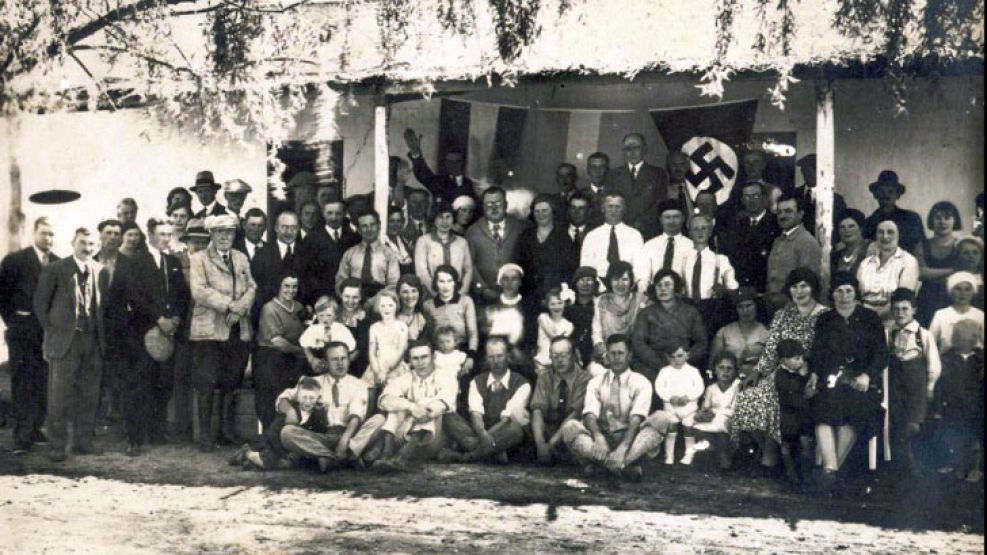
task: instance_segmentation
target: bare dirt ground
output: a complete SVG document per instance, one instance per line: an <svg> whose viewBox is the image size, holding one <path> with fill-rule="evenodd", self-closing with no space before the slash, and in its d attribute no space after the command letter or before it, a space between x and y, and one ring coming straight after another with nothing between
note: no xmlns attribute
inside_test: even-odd
<svg viewBox="0 0 987 555"><path fill-rule="evenodd" d="M777 553L984 553L984 483L970 484L935 475L902 483L883 473L850 479L845 496L828 498L790 492L771 479L749 477L743 470L725 475L710 469L646 465L644 482L637 484L585 477L577 467L542 468L525 465L426 465L406 475L384 477L350 469L325 475L305 469L264 473L241 471L225 464L231 449L215 454L200 454L189 445L156 446L139 459L126 458L118 429L96 439L107 454L52 464L40 449L19 458L0 448L0 553L299 553L367 551L393 553L425 552L538 553L542 552ZM0 447L12 445L10 427L0 429Z"/></svg>

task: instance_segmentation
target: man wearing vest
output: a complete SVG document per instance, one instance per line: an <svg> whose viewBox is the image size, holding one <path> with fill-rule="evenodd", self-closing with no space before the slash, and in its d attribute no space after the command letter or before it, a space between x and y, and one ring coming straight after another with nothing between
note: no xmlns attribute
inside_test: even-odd
<svg viewBox="0 0 987 555"><path fill-rule="evenodd" d="M524 436L524 429L530 422L527 406L531 391L529 382L519 374L510 370L507 365L509 346L507 340L499 336L492 336L487 340L485 349L488 372L481 373L470 382L468 397L469 422L457 413L446 415L443 427L450 440L456 443L460 449L443 453L448 459L472 462L496 458L503 462L507 459L506 451L522 443Z"/></svg>

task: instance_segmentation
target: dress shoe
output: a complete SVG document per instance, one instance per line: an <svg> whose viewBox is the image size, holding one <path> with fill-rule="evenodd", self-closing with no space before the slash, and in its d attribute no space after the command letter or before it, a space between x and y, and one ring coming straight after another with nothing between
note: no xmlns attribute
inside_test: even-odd
<svg viewBox="0 0 987 555"><path fill-rule="evenodd" d="M77 455L101 455L105 452L102 449L91 445L85 446L77 446L73 448L73 452Z"/></svg>
<svg viewBox="0 0 987 555"><path fill-rule="evenodd" d="M54 449L49 453L48 457L51 462L63 462L67 459L67 455L64 449Z"/></svg>
<svg viewBox="0 0 987 555"><path fill-rule="evenodd" d="M126 449L125 454L130 457L136 457L142 454L141 446L136 444L129 444Z"/></svg>

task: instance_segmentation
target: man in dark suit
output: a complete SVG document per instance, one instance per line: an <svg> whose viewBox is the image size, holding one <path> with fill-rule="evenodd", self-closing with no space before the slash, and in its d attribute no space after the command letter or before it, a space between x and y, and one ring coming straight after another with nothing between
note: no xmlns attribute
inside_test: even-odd
<svg viewBox="0 0 987 555"><path fill-rule="evenodd" d="M769 190L762 182L750 182L742 187L741 202L744 208L728 225L730 232L723 235L721 248L725 251L735 269L737 280L741 286L751 286L761 293L766 291L768 257L775 239L782 234L776 216L767 209L769 201Z"/></svg>
<svg viewBox="0 0 987 555"><path fill-rule="evenodd" d="M258 252L265 246L264 235L267 229L267 216L260 208L254 207L249 209L241 219L233 245L233 248L246 254L249 260L253 260Z"/></svg>
<svg viewBox="0 0 987 555"><path fill-rule="evenodd" d="M604 190L607 182L610 170L610 159L604 152L595 152L588 157L586 169L589 181L584 187L577 183L577 189L586 196L590 204L586 222L594 227L602 224L604 220L602 207Z"/></svg>
<svg viewBox="0 0 987 555"><path fill-rule="evenodd" d="M286 274L295 270L297 257L295 252L298 247L296 239L299 227L298 219L295 213L291 211L285 211L278 215L275 226L276 241L267 243L257 251L251 262L251 272L258 286L256 300L253 306L252 315L254 323L258 323L260 310L264 305L277 295L280 287L280 280Z"/></svg>
<svg viewBox="0 0 987 555"><path fill-rule="evenodd" d="M323 214L325 225L314 230L301 242L298 249L299 299L307 305L312 306L320 295L335 295L334 282L343 253L360 242L359 235L351 231L346 223L344 202L337 200L326 203Z"/></svg>
<svg viewBox="0 0 987 555"><path fill-rule="evenodd" d="M110 293L110 303L127 303L132 312L133 337L138 341L134 346L137 356L137 370L121 376L124 420L128 442L127 455L138 456L145 439L152 443L163 443L166 438L166 414L173 387L173 356L163 361L154 360L144 345L144 337L155 326L164 334L173 337L189 311L190 291L184 278L179 259L163 252L171 242L173 229L170 223L152 217L148 222L148 249L131 257L117 268L117 275Z"/></svg>
<svg viewBox="0 0 987 555"><path fill-rule="evenodd" d="M486 302L496 301L500 293L497 277L498 272L504 264L517 262L517 246L521 233L528 227L526 222L507 214L506 192L502 188L495 186L487 189L483 195L483 206L484 216L471 225L466 234L474 267L475 291L479 293Z"/></svg>
<svg viewBox="0 0 987 555"><path fill-rule="evenodd" d="M9 350L14 426L14 454L24 454L34 443L47 444L47 439L41 431L45 417L48 368L42 353L43 331L39 321L33 310L33 298L38 280L43 268L58 259L51 251L54 233L46 217L40 218L34 222L33 245L9 254L0 263L0 314L6 326L5 337Z"/></svg>
<svg viewBox="0 0 987 555"><path fill-rule="evenodd" d="M404 136L408 148L414 174L417 180L432 193L436 206L445 203L451 205L457 196L464 194L472 195L479 205L479 196L476 191L474 182L464 175L465 164L464 153L455 151L448 151L445 156L441 173L434 173L424 160L421 149L419 136L411 129L406 129Z"/></svg>
<svg viewBox="0 0 987 555"><path fill-rule="evenodd" d="M96 454L100 452L92 443L102 373L103 319L97 278L102 268L89 258L95 249L95 237L88 229L78 228L72 241L73 255L49 264L41 273L33 301L34 312L44 330L43 353L49 364L49 372L46 426L52 448L49 458L54 462L64 462L68 443L67 430L69 421L74 422L74 452L79 455Z"/></svg>
<svg viewBox="0 0 987 555"><path fill-rule="evenodd" d="M199 171L196 177L195 183L190 189L197 197L203 208L193 216L197 218L203 219L207 216L214 215L219 215L227 213L226 207L216 201L216 194L221 189L220 185L216 183L212 172L208 171Z"/></svg>
<svg viewBox="0 0 987 555"><path fill-rule="evenodd" d="M402 237L410 243L414 243L419 238L430 230L429 217L429 194L426 190L412 188L408 191L407 200L407 221L401 233Z"/></svg>
<svg viewBox="0 0 987 555"><path fill-rule="evenodd" d="M804 185L795 189L795 196L803 207L805 212L802 225L812 234L816 234L815 202L816 170L816 154L809 154L798 160L797 165L804 180ZM833 191L833 218L832 239L834 246L838 241L838 235L836 231L835 219L847 210L847 203L842 195Z"/></svg>
<svg viewBox="0 0 987 555"><path fill-rule="evenodd" d="M657 236L661 231L658 219L657 204L668 197L668 176L664 169L648 164L644 160L647 147L644 137L637 133L631 133L622 140L625 163L611 172L608 177L607 189L621 194L628 201L625 223L641 232L644 241Z"/></svg>

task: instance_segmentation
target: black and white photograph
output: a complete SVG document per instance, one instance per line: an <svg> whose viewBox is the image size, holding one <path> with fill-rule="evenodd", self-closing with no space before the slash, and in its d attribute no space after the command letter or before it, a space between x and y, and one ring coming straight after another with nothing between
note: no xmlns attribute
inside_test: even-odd
<svg viewBox="0 0 987 555"><path fill-rule="evenodd" d="M984 4L967 0L82 0L0 2L0 554L123 553L717 553L984 553Z"/></svg>

